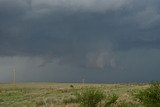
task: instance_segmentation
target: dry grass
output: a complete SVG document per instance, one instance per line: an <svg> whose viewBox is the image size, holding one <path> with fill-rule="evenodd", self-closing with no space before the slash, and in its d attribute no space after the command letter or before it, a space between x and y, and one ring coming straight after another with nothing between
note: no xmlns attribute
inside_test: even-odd
<svg viewBox="0 0 160 107"><path fill-rule="evenodd" d="M62 83L21 83L19 84L14 85L12 84L0 84L0 107L2 106L3 107L78 107L78 105L74 97L74 93L81 90L82 89L88 87L96 87L102 89L106 94L111 94L113 93L119 96L118 100L116 101L118 105L120 101L121 102L127 102L135 104L139 104L136 99L133 98L131 93L137 90L144 89L148 87L148 85L142 84L96 84L90 84Z"/></svg>

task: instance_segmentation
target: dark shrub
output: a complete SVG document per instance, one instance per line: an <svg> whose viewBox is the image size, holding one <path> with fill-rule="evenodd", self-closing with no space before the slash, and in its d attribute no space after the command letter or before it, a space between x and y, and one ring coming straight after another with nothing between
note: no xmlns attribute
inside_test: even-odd
<svg viewBox="0 0 160 107"><path fill-rule="evenodd" d="M160 82L151 82L150 85L150 87L144 90L138 92L140 93L136 94L136 96L141 102L147 106L152 107L160 107Z"/></svg>
<svg viewBox="0 0 160 107"><path fill-rule="evenodd" d="M72 88L74 88L74 86L72 85L69 86Z"/></svg>
<svg viewBox="0 0 160 107"><path fill-rule="evenodd" d="M104 92L100 90L93 87L94 88L89 88L83 89L78 93L76 94L77 98L78 102L79 100L80 106L85 107L96 107L98 104L99 103L105 98L105 96Z"/></svg>

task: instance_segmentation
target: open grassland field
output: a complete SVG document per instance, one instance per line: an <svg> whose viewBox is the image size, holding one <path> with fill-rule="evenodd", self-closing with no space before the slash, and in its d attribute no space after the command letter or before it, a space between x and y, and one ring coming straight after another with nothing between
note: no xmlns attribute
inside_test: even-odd
<svg viewBox="0 0 160 107"><path fill-rule="evenodd" d="M139 101L139 100L135 98L133 94L137 92L139 90L145 89L150 85L146 84L88 84L68 83L20 83L15 85L13 84L0 84L0 107L79 107L79 104L76 98L75 94L85 88L90 87L95 88L99 90L103 90L103 91L107 97L108 96L114 94L118 97L115 102L116 103L111 106L123 107L123 103L127 103L135 107L139 106L140 107L144 107ZM105 105L105 98L99 105L99 107L104 107Z"/></svg>

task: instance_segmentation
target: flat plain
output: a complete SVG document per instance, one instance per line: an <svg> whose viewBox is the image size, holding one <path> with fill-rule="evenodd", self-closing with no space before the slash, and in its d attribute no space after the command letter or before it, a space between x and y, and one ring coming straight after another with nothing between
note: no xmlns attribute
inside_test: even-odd
<svg viewBox="0 0 160 107"><path fill-rule="evenodd" d="M105 92L106 96L108 95L115 94L119 97L118 98L116 103L123 102L134 104L139 106L142 107L142 105L135 97L134 99L133 93L134 93L139 90L144 89L148 87L148 84L128 84L130 83L122 84L93 84L87 83L89 84L77 83L18 83L16 84L0 84L0 107L77 107L80 105L79 104L76 99L75 94L77 92L87 87L95 88L103 90Z"/></svg>

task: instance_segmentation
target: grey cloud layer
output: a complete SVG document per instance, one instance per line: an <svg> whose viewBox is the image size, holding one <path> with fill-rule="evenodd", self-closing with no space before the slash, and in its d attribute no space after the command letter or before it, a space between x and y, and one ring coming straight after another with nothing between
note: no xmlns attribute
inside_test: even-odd
<svg viewBox="0 0 160 107"><path fill-rule="evenodd" d="M42 63L35 65L41 68L45 68L48 64L52 64L55 60L57 65L60 65L72 67L76 70L82 68L86 70L104 70L109 69L114 71L119 70L123 70L124 66L123 61L119 61L120 59L120 53L131 51L135 54L138 49L148 49L150 50L155 49L159 50L160 46L160 25L159 0L140 0L142 1L136 0L1 0L0 3L0 56L3 57L41 57ZM152 56L150 52L148 56ZM127 69L129 69L129 65L127 65ZM126 56L122 56L123 58Z"/></svg>
<svg viewBox="0 0 160 107"><path fill-rule="evenodd" d="M101 12L109 10L116 10L120 8L126 4L130 2L127 0L99 0L100 1L94 0L80 0L82 1L74 0L32 0L31 4L32 8L34 8L38 10L36 11L45 10L41 12L44 12L46 10L59 8L60 9L66 9L72 11L86 11L97 12Z"/></svg>
<svg viewBox="0 0 160 107"><path fill-rule="evenodd" d="M55 50L56 55L71 52L69 51L77 50L76 44L81 51L82 46L86 50L96 47L98 41L104 42L103 45L105 45L106 40L116 44L120 48L131 48L136 46L154 45L154 43L159 46L159 37L158 35L160 31L158 30L159 26L160 18L159 9L157 5L158 1L157 0L153 1L145 0L140 2L136 0L132 1L124 0L84 0L80 1L70 0L23 0L1 0L0 3L1 7L0 11L1 23L0 27L1 37L1 48L4 52L0 51L2 55L13 54L36 54L40 53L45 54L51 53ZM117 46L113 46L114 49ZM128 47L124 46L127 44Z"/></svg>

